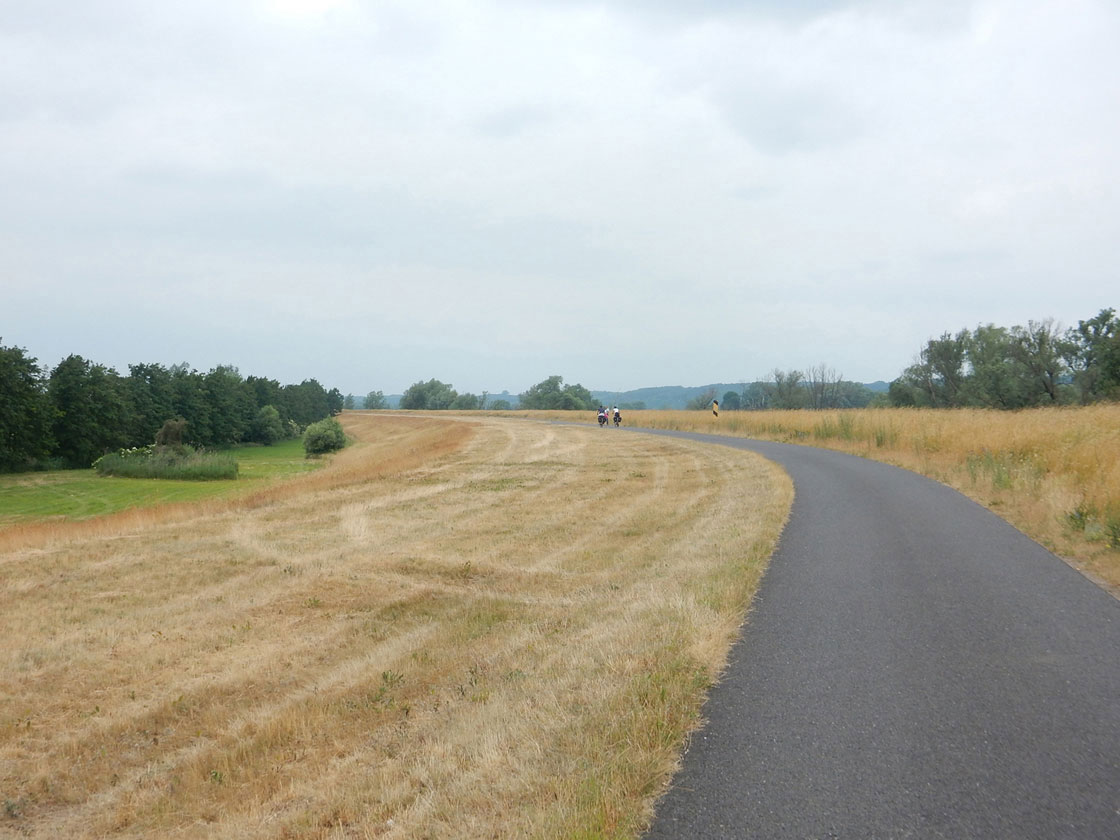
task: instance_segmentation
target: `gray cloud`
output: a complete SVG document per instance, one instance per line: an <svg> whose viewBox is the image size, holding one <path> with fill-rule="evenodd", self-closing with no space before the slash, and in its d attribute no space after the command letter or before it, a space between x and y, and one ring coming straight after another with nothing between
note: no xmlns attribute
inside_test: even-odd
<svg viewBox="0 0 1120 840"><path fill-rule="evenodd" d="M532 129L546 129L549 123L553 121L553 111L546 106L533 103L526 103L502 108L485 114L477 120L476 125L483 134L496 138L506 138L516 136Z"/></svg>
<svg viewBox="0 0 1120 840"><path fill-rule="evenodd" d="M1008 324L1051 316L1070 324L1111 305L1119 191L1120 11L1101 0L1070 7L1055 0L890 0L785 3L485 2L470 5L266 0L247 5L111 2L71 7L49 0L0 12L0 279L0 334L52 364L71 351L117 366L134 360L226 364L292 381L312 374L350 391L395 390L436 375L464 390L523 388L553 372L595 388L730 380L823 361L857 379L891 378L928 336L989 320Z"/></svg>
<svg viewBox="0 0 1120 840"><path fill-rule="evenodd" d="M749 88L730 89L718 99L731 126L758 150L768 154L778 154L825 150L848 142L861 134L863 119L853 107L843 102L839 95L818 90L783 90L757 85Z"/></svg>

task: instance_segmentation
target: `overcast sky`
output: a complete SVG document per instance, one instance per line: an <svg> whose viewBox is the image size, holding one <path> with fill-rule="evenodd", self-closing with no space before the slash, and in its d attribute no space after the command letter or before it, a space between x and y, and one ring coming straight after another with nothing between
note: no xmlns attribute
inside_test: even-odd
<svg viewBox="0 0 1120 840"><path fill-rule="evenodd" d="M596 390L751 381L772 371L826 364L850 380L893 379L931 336L991 322L1004 327L1052 317L1067 327L1120 303L1120 4L1112 0L484 0L393 3L352 0L192 0L188 2L5 0L0 5L0 344L24 347L49 368L72 352L126 373L129 362L187 363L203 372L220 363L289 383L312 377L345 393L399 392L418 380L439 379L462 391L521 391L553 373Z"/></svg>

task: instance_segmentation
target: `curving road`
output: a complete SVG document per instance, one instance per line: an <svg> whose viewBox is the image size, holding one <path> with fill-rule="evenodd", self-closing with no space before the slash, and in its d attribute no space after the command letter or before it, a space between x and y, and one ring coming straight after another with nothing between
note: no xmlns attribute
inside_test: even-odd
<svg viewBox="0 0 1120 840"><path fill-rule="evenodd" d="M794 508L727 671L704 707L708 723L693 738L679 774L661 803L647 839L877 840L891 838L1053 838L1117 840L1120 836L1120 602L1000 519L951 489L901 469L821 449L703 435L666 433L759 452L786 467L796 486Z"/></svg>

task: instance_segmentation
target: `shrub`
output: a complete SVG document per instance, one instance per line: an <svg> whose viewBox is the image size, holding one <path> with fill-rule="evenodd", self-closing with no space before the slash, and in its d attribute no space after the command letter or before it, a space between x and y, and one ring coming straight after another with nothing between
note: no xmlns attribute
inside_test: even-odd
<svg viewBox="0 0 1120 840"><path fill-rule="evenodd" d="M338 421L332 418L328 418L311 424L307 428L304 434L303 441L305 451L308 456L320 455L341 449L346 445L346 437L341 426Z"/></svg>

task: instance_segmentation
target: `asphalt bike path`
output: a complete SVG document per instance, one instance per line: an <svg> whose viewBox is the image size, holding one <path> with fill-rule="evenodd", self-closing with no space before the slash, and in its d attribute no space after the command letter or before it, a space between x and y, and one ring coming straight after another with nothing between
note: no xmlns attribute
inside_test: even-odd
<svg viewBox="0 0 1120 840"><path fill-rule="evenodd" d="M1120 840L1120 602L979 504L934 481L881 463L821 449L725 437L634 429L756 451L783 466L795 482L795 504L727 669L703 709L707 722L691 739L680 772L659 805L647 840L725 838L821 840L893 840L897 838L1052 838Z"/></svg>

